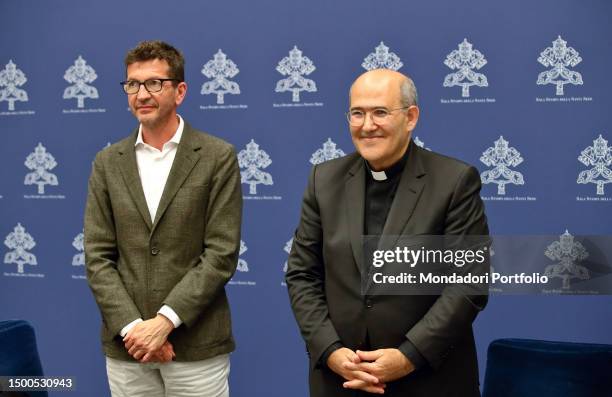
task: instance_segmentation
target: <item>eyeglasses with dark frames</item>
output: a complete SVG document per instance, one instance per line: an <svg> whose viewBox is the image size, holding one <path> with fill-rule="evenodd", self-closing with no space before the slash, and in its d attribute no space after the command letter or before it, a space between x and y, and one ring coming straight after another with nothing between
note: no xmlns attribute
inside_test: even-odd
<svg viewBox="0 0 612 397"><path fill-rule="evenodd" d="M125 93L129 95L135 94L139 92L141 85L144 85L146 90L150 93L154 93L162 91L163 86L164 81L172 81L181 82L178 79L166 78L163 79L149 79L144 81L132 80L128 80L120 82L122 86Z"/></svg>

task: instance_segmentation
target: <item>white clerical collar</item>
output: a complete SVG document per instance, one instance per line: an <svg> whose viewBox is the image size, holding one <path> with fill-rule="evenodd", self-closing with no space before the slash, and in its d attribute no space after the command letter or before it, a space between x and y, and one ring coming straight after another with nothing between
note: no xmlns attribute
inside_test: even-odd
<svg viewBox="0 0 612 397"><path fill-rule="evenodd" d="M392 165L385 170L377 171L373 170L367 161L364 158L365 165L375 181L380 182L385 181L391 178L393 179L402 172L405 167L408 155L409 150L406 150L402 157Z"/></svg>
<svg viewBox="0 0 612 397"><path fill-rule="evenodd" d="M380 171L376 171L371 168L368 162L365 159L363 160L367 169L371 174L373 179L380 182L388 179L387 172L386 174L385 170Z"/></svg>
<svg viewBox="0 0 612 397"><path fill-rule="evenodd" d="M375 171L371 169L369 169L371 173L374 180L378 181L382 181L387 180L387 176L385 172L386 171Z"/></svg>
<svg viewBox="0 0 612 397"><path fill-rule="evenodd" d="M177 114L177 116L179 119L179 124L172 138L167 142L166 143L170 142L176 144L177 146L180 142L184 128L184 122L181 116ZM137 138L134 146L138 146L140 144L145 145L144 141L142 137L142 124L140 124L138 133Z"/></svg>

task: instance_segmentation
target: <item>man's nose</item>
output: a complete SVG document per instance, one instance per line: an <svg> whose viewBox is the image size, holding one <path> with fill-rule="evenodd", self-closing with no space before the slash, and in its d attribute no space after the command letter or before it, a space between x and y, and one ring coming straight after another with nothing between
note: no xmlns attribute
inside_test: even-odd
<svg viewBox="0 0 612 397"><path fill-rule="evenodd" d="M146 99L150 97L151 95L147 89L146 88L144 84L141 84L137 93L137 99Z"/></svg>
<svg viewBox="0 0 612 397"><path fill-rule="evenodd" d="M366 113L364 123L362 127L363 130L368 131L373 131L377 129L379 127L374 123L373 119L372 114Z"/></svg>

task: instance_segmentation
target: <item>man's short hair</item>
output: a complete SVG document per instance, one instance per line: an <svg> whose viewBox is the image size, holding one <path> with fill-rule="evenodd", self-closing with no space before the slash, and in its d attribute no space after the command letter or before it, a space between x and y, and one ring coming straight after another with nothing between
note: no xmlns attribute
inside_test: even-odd
<svg viewBox="0 0 612 397"><path fill-rule="evenodd" d="M181 52L169 44L162 41L142 41L134 48L129 51L125 58L125 64L126 68L133 63L148 61L156 59L165 60L169 66L169 77L180 81L184 81L184 58Z"/></svg>
<svg viewBox="0 0 612 397"><path fill-rule="evenodd" d="M406 107L413 106L413 105L418 106L418 96L416 88L414 83L412 79L408 77L405 78L407 79L403 79L400 85L400 101L402 106Z"/></svg>

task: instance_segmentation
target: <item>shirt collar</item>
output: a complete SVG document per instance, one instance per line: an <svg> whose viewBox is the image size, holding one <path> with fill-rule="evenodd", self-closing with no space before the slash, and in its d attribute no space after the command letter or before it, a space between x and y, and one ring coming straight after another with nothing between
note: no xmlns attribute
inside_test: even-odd
<svg viewBox="0 0 612 397"><path fill-rule="evenodd" d="M369 166L368 162L364 159L367 168L372 178L373 179L378 182L384 182L391 178L393 178L402 172L404 168L407 161L409 149L407 148L404 154L397 162L386 169L381 171L375 171Z"/></svg>
<svg viewBox="0 0 612 397"><path fill-rule="evenodd" d="M181 116L177 114L177 116L179 119L179 124L172 138L167 142L165 143L171 142L177 145L180 143L180 139L181 139L184 128L184 122ZM135 144L136 147L140 144L145 145L145 144L142 137L142 124L140 124L139 127L137 138Z"/></svg>

